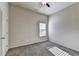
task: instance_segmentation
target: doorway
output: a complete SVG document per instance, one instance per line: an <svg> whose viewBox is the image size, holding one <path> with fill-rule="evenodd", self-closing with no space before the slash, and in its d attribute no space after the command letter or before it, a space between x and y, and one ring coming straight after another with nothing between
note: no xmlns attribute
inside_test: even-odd
<svg viewBox="0 0 79 59"><path fill-rule="evenodd" d="M2 41L1 36L2 38L2 13L0 9L0 56L2 56Z"/></svg>

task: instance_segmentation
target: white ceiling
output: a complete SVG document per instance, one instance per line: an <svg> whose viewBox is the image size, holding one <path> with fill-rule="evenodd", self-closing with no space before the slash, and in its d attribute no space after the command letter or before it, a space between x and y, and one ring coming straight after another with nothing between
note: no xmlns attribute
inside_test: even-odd
<svg viewBox="0 0 79 59"><path fill-rule="evenodd" d="M49 3L51 7L47 7L45 6L41 8L39 6L39 2L11 2L9 3L17 5L21 7L27 8L36 12L38 12L46 15L50 15L63 9L75 3L73 2L47 2Z"/></svg>

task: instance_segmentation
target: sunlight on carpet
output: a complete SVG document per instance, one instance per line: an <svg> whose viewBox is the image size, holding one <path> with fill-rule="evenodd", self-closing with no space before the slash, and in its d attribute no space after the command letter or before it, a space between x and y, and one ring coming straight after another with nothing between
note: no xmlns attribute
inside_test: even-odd
<svg viewBox="0 0 79 59"><path fill-rule="evenodd" d="M50 47L52 48L48 48L48 52L49 51L56 56L70 56L72 55L68 55L70 54L62 50L57 47Z"/></svg>

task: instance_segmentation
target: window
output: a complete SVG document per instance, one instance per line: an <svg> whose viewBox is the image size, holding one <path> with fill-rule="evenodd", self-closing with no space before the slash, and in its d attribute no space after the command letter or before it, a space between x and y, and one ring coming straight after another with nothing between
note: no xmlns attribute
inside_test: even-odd
<svg viewBox="0 0 79 59"><path fill-rule="evenodd" d="M41 37L46 36L46 23L42 23L42 21L39 25L39 36Z"/></svg>

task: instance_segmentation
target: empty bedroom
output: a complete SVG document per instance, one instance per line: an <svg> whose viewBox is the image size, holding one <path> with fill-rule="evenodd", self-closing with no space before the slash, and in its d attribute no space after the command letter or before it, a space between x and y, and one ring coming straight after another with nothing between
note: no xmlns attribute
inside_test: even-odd
<svg viewBox="0 0 79 59"><path fill-rule="evenodd" d="M0 48L0 55L3 56L79 56L79 3L77 2L0 2L0 17L3 17L0 20L2 22L0 26L0 33L2 33L1 36L0 43L1 41Z"/></svg>

